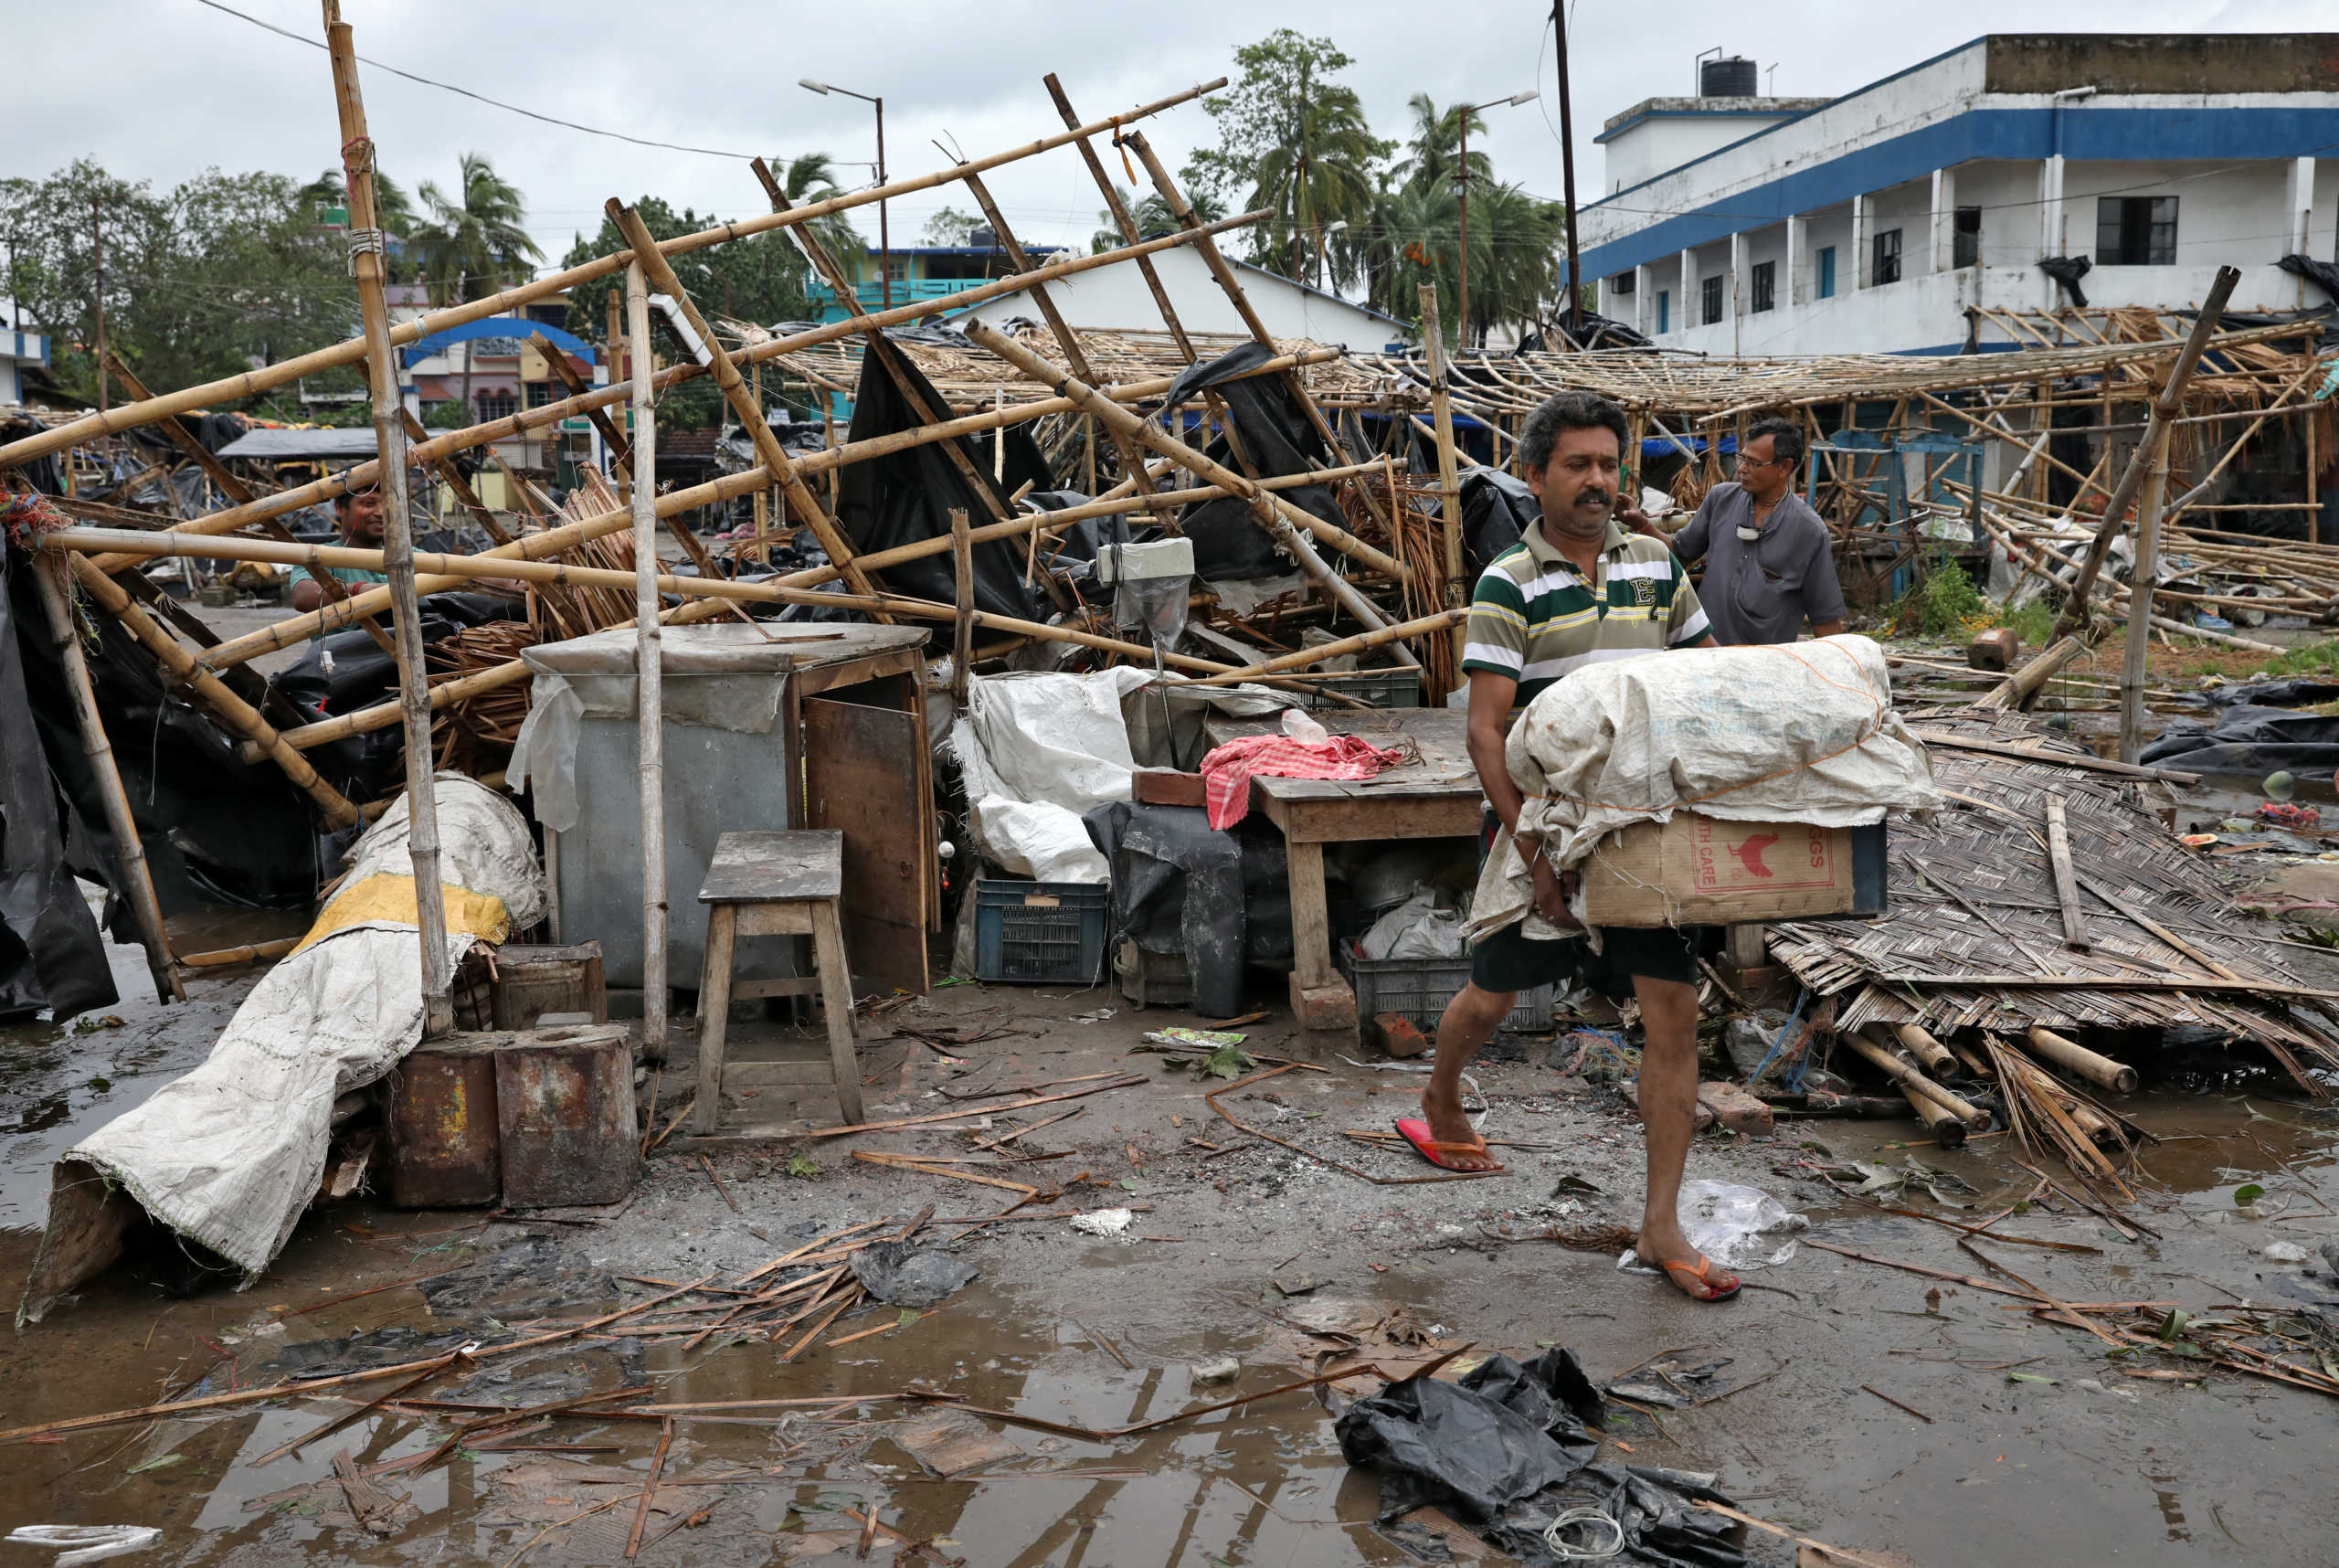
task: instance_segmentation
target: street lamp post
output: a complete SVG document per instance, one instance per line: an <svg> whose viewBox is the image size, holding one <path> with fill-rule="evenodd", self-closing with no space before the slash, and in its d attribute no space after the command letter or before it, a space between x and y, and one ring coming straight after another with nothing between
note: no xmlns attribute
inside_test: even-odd
<svg viewBox="0 0 2339 1568"><path fill-rule="evenodd" d="M1470 325L1468 296L1467 194L1470 176L1467 151L1467 127L1471 116L1481 110L1503 106L1517 106L1535 100L1540 94L1535 91L1525 91L1504 99L1463 108L1460 116L1460 164L1457 174L1460 247L1457 308L1459 342L1466 347Z"/></svg>
<svg viewBox="0 0 2339 1568"><path fill-rule="evenodd" d="M873 104L875 115L876 179L879 185L884 185L886 180L884 135L884 104L882 96L873 96L809 79L801 79L799 85L824 96L832 92L852 97ZM890 269L890 240L886 200L881 196L879 203L881 266L881 294L884 309L892 308Z"/></svg>

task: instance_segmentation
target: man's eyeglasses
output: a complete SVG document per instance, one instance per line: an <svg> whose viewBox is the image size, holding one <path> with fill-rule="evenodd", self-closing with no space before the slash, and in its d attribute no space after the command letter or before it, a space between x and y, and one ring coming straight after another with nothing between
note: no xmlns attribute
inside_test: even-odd
<svg viewBox="0 0 2339 1568"><path fill-rule="evenodd" d="M1755 460L1743 453L1739 453L1735 458L1736 466L1741 469L1778 465L1792 465L1794 460L1777 458L1767 460Z"/></svg>

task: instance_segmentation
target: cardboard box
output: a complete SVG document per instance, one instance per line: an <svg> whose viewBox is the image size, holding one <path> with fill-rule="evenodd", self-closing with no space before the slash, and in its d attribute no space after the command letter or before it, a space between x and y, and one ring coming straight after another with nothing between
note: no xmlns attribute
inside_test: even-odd
<svg viewBox="0 0 2339 1568"><path fill-rule="evenodd" d="M1802 823L1727 821L1682 811L1667 823L1636 825L1610 834L1579 869L1588 918L1593 925L1644 927L1836 917L1872 918L1884 913L1886 899L1885 826L1830 830Z"/></svg>

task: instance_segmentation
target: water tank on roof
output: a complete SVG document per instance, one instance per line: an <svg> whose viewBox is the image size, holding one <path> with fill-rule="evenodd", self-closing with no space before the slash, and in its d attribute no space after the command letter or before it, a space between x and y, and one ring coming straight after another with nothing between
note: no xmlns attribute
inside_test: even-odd
<svg viewBox="0 0 2339 1568"><path fill-rule="evenodd" d="M1742 57L1726 57L1700 62L1699 96L1722 98L1759 96L1758 65L1753 59Z"/></svg>

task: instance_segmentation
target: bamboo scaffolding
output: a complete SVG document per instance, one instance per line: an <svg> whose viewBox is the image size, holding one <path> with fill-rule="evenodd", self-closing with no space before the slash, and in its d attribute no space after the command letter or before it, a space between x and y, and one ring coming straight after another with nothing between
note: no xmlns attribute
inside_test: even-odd
<svg viewBox="0 0 2339 1568"><path fill-rule="evenodd" d="M357 363L370 352L365 336L157 398L124 404L0 447L0 469L11 468L96 438L217 403L242 399L333 368ZM981 173L1117 129L1223 88L1222 77L1079 128L939 171L892 182L795 207L790 212L731 222L659 243L661 255L671 257L946 185L968 171ZM453 327L503 314L619 271L631 253L620 250L470 302L397 324L391 332L390 347L402 347ZM968 291L939 308L957 309L980 291ZM1117 255L1085 261L1120 260Z"/></svg>

